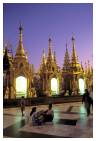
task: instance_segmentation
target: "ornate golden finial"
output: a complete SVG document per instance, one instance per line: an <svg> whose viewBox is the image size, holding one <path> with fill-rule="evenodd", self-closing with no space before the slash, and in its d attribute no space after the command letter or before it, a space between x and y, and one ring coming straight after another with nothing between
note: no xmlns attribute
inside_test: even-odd
<svg viewBox="0 0 96 141"><path fill-rule="evenodd" d="M75 41L75 35L76 34L72 33L72 41Z"/></svg>
<svg viewBox="0 0 96 141"><path fill-rule="evenodd" d="M68 45L66 41L66 52L68 55Z"/></svg>
<svg viewBox="0 0 96 141"><path fill-rule="evenodd" d="M72 63L77 63L77 57L75 47L75 39L73 35L72 36Z"/></svg>
<svg viewBox="0 0 96 141"><path fill-rule="evenodd" d="M82 63L82 62L81 60L81 65L82 71L84 71Z"/></svg>
<svg viewBox="0 0 96 141"><path fill-rule="evenodd" d="M64 58L63 70L65 71L66 69L67 71L70 66L70 60L68 50L67 45L67 41L66 44L66 50Z"/></svg>
<svg viewBox="0 0 96 141"><path fill-rule="evenodd" d="M20 35L19 40L19 44L16 51L16 56L19 56L17 55L21 56L25 56L26 58L25 52L23 47L22 38L22 34L23 28L21 24L20 23L19 30L19 37Z"/></svg>
<svg viewBox="0 0 96 141"><path fill-rule="evenodd" d="M47 60L52 60L52 41L50 37L48 41L49 43L49 47L48 51L49 49L48 53L48 57L49 59Z"/></svg>
<svg viewBox="0 0 96 141"><path fill-rule="evenodd" d="M49 41L49 47L51 50L52 45L52 41L50 37L48 41Z"/></svg>
<svg viewBox="0 0 96 141"><path fill-rule="evenodd" d="M87 63L85 61L85 72L87 75L88 72L88 68L87 70L88 66L87 68Z"/></svg>
<svg viewBox="0 0 96 141"><path fill-rule="evenodd" d="M20 22L19 30L20 32L24 29L23 28L22 26Z"/></svg>
<svg viewBox="0 0 96 141"><path fill-rule="evenodd" d="M65 57L65 61L68 57L69 59L68 47L67 41L66 43L66 48Z"/></svg>
<svg viewBox="0 0 96 141"><path fill-rule="evenodd" d="M43 64L46 64L46 59L45 50L43 48L43 52L42 61Z"/></svg>
<svg viewBox="0 0 96 141"><path fill-rule="evenodd" d="M56 64L56 52L54 50L54 61Z"/></svg>
<svg viewBox="0 0 96 141"><path fill-rule="evenodd" d="M21 24L20 24L19 28L20 40L18 41L22 42L22 34L23 28Z"/></svg>
<svg viewBox="0 0 96 141"><path fill-rule="evenodd" d="M91 71L91 69L90 64L88 59L88 73L92 72Z"/></svg>

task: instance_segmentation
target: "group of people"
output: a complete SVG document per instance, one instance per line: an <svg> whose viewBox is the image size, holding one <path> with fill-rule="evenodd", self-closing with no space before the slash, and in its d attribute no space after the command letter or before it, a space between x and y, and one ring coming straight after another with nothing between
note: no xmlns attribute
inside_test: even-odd
<svg viewBox="0 0 96 141"><path fill-rule="evenodd" d="M41 125L43 123L52 121L54 117L54 113L52 109L52 104L49 104L48 107L48 109L44 111L45 110L37 111L37 108L36 107L32 107L32 109L30 113L30 115L32 118L32 124L35 125ZM87 114L88 117L90 114L90 110L91 104L93 109L93 99L90 95L87 89L85 89L85 92L82 97L82 103L84 103ZM23 96L20 103L21 107L22 118L24 116L25 106L25 100Z"/></svg>
<svg viewBox="0 0 96 141"><path fill-rule="evenodd" d="M37 108L36 107L32 107L32 109L30 113L30 116L32 116L32 124L35 125L40 125L46 122L51 122L52 121L54 117L54 113L52 109L52 104L49 104L48 107L49 108L44 111L44 110L37 111ZM22 118L24 116L25 106L25 100L23 96L22 97L20 102L21 108Z"/></svg>
<svg viewBox="0 0 96 141"><path fill-rule="evenodd" d="M35 107L33 107L30 113L30 116L32 116L32 124L35 125L40 125L46 122L52 122L52 121L54 117L54 113L52 109L52 104L49 104L48 109L44 111L45 110L38 111L37 113L37 108Z"/></svg>

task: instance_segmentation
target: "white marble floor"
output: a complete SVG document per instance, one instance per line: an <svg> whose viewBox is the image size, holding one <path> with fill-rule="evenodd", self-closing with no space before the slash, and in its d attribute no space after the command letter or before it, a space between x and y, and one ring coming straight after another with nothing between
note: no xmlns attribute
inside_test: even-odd
<svg viewBox="0 0 96 141"><path fill-rule="evenodd" d="M93 136L93 115L92 110L91 108L91 113L89 117L87 117L85 109L81 102L76 102L78 103L69 103L57 104L53 104L54 116L54 118L53 123L47 123L43 125L39 126L32 126L31 121L31 119L29 115L30 112L32 107L26 107L25 112L25 117L22 118L20 108L8 108L4 109L3 113L4 115L3 125L4 129L4 137L38 137L47 137L47 138L52 136L53 137L59 137L78 138L92 138ZM40 106L36 106L38 110L47 109L47 105L38 105ZM14 129L14 134L12 133L12 129ZM21 124L22 121L22 126Z"/></svg>

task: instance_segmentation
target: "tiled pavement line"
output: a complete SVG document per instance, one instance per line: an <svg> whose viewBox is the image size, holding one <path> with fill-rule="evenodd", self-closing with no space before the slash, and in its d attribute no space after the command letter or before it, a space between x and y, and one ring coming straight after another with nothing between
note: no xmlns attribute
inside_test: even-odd
<svg viewBox="0 0 96 141"><path fill-rule="evenodd" d="M4 136L8 137L19 138L64 138L64 137L64 136L49 135L47 134L35 133L31 133L33 132L29 133L24 131L18 131L19 129L26 125L25 120L20 120L22 121L18 122L15 124L6 128L5 128L3 132ZM66 138L67 138L69 137L65 137Z"/></svg>
<svg viewBox="0 0 96 141"><path fill-rule="evenodd" d="M21 130L21 132L17 131L24 126L26 125L26 123L24 119L20 121L15 123L15 124L12 125L4 129L4 136L16 137L20 136L18 137L22 136L23 138L25 134L26 136L24 137L28 136L27 137L32 135L33 138L38 133L34 133L30 134L32 133L27 133L27 132L24 134L23 135ZM69 124L73 125L76 125L76 122L78 121L74 120L62 119L60 119L56 121L55 124L60 124L71 125ZM50 136L52 135L46 135L44 134L40 135L42 134L38 134L38 136L44 136L42 135L47 136L45 137ZM71 111L72 107L73 106L70 106L67 111L67 112L70 111ZM6 115L12 116L13 116L15 115L9 114ZM5 115L7 114L3 114Z"/></svg>
<svg viewBox="0 0 96 141"><path fill-rule="evenodd" d="M58 138L58 136L54 136L54 135L46 135L46 134L42 134L42 133L39 134L39 133L29 133L25 131L21 131L19 132L17 131L17 133L13 134L13 136L12 135L10 137L25 137L26 138L26 137L30 137L30 138L32 137L32 138L38 137L39 139L41 136L42 138L45 137L45 138L50 138L50 137L53 137L53 138ZM69 106L69 108L66 110L66 112L61 112L65 114L66 113L66 114L74 113L74 114L81 114L79 112L77 113L77 112L71 112L72 109L72 107L74 107L74 106ZM63 119L64 123L62 123L62 119L59 120L59 124L67 124L67 125L69 124L70 125L70 121L68 121L68 119ZM20 128L22 128L23 126L19 127L17 130ZM7 128L4 129L4 131L7 130ZM5 133L4 136L8 136ZM74 123L74 121L71 122L71 123L73 122ZM19 122L19 125L20 125L20 122ZM82 113L83 115L84 113ZM59 111L60 112L60 111ZM12 116L12 115L11 115ZM14 115L13 115L14 116ZM61 120L61 121L60 121ZM60 122L61 122L61 123ZM67 123L66 123L67 122ZM69 123L68 122L69 122ZM25 124L24 124L25 125ZM73 124L74 125L74 124ZM13 126L14 126L14 125ZM16 125L15 126L16 126ZM12 126L11 126L12 127ZM14 128L14 127L13 128ZM16 131L15 131L16 132ZM14 132L13 132L14 133ZM64 137L63 138L64 138Z"/></svg>
<svg viewBox="0 0 96 141"><path fill-rule="evenodd" d="M5 113L2 115L6 116L10 116L17 117L21 117L21 115L16 115L8 113Z"/></svg>

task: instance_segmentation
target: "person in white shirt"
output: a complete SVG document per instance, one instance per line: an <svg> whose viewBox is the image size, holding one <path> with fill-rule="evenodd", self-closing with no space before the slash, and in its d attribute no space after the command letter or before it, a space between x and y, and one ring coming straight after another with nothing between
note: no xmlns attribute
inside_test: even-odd
<svg viewBox="0 0 96 141"><path fill-rule="evenodd" d="M52 122L52 121L54 117L54 113L52 109L52 104L49 104L48 109L49 110L46 110L43 114L44 118L44 122Z"/></svg>

